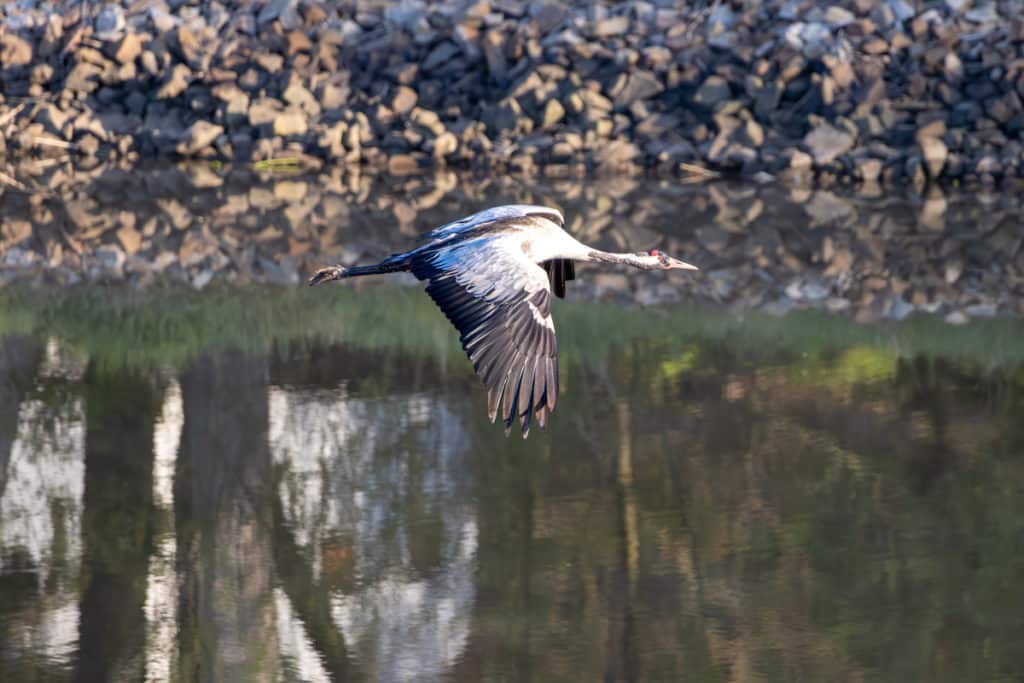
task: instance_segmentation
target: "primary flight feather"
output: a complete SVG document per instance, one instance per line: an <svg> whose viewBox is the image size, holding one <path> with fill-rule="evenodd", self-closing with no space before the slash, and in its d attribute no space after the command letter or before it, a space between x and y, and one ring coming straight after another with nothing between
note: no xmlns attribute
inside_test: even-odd
<svg viewBox="0 0 1024 683"><path fill-rule="evenodd" d="M614 253L597 250L580 243L564 230L564 218L558 210L542 206L508 205L487 209L436 228L424 236L424 243L412 250L393 255L377 264L347 267L337 265L318 270L309 281L309 286L356 276L406 271L427 282L426 291L459 332L463 347L488 391L488 414L492 422L500 415L508 432L518 417L524 438L528 433L533 415L543 429L558 397L557 339L551 313L551 296L564 297L566 282L575 278L574 261L620 263L647 270L697 269L693 266L656 250L637 253Z"/></svg>

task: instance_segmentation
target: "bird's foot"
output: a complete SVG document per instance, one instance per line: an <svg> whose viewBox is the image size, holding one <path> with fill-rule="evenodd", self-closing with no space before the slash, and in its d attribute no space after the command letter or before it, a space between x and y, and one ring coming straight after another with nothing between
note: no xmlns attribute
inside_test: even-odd
<svg viewBox="0 0 1024 683"><path fill-rule="evenodd" d="M326 282L342 279L345 275L346 269L342 266L336 265L320 269L313 274L307 285L311 287Z"/></svg>

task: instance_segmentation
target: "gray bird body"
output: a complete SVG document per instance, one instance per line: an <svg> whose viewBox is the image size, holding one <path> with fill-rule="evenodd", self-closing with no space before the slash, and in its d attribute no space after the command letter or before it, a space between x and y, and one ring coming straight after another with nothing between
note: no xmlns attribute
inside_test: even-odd
<svg viewBox="0 0 1024 683"><path fill-rule="evenodd" d="M424 235L424 243L410 251L394 255L375 265L350 267L334 266L320 270L310 279L310 285L362 275L407 271L428 282L426 291L460 333L460 342L488 390L488 414L493 423L500 411L507 433L518 416L525 438L534 415L543 429L558 397L557 342L551 312L551 295L565 296L565 281L575 279L574 261L616 262L646 269L696 268L657 251L637 254L616 254L595 250L574 239L563 229L564 219L559 211L543 206L509 205L491 208L438 227Z"/></svg>

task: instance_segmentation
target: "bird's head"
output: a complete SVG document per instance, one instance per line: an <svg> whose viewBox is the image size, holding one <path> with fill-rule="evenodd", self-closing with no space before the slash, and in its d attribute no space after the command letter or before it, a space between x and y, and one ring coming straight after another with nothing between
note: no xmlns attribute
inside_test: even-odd
<svg viewBox="0 0 1024 683"><path fill-rule="evenodd" d="M689 270L698 270L698 267L670 256L657 249L652 249L646 252L643 252L637 255L646 265L649 269L656 270L670 270L674 269Z"/></svg>

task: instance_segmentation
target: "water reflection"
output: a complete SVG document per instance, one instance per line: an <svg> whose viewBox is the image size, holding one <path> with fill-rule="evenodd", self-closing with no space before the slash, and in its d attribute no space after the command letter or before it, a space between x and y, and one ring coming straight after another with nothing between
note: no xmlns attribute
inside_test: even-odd
<svg viewBox="0 0 1024 683"><path fill-rule="evenodd" d="M330 593L331 616L357 659L379 679L392 681L436 679L454 662L466 643L474 594L473 576L477 539L474 504L466 500L468 436L462 424L463 418L444 401L422 394L365 400L339 389L301 394L273 388L270 393L271 448L282 473L279 493L284 517L299 547L310 556L313 577Z"/></svg>
<svg viewBox="0 0 1024 683"><path fill-rule="evenodd" d="M0 661L11 662L12 673L36 671L60 674L78 649L79 600L75 590L82 563L82 517L84 486L84 423L81 399L61 390L59 361L51 346L49 354L40 340L24 336L8 336L0 341L0 424L0 610L5 615L0 642ZM36 374L52 383L52 391L45 397L32 391Z"/></svg>
<svg viewBox="0 0 1024 683"><path fill-rule="evenodd" d="M26 186L45 189L27 193L0 184L0 214L13 227L0 235L0 282L124 282L143 289L170 280L201 290L223 281L297 284L326 263L375 262L393 252L407 250L420 233L462 215L502 203L543 203L563 209L569 232L586 243L612 251L664 249L702 267L700 278L681 273L622 273L613 269L581 266L572 290L576 298L630 300L645 304L695 300L746 310L826 309L864 321L901 320L915 312L938 313L953 322L1024 312L1024 243L1019 228L1024 210L1021 194L929 190L928 195L871 192L742 183L682 184L673 179L606 176L585 179L439 173L395 178L332 165L315 174L269 173L243 167L211 169L209 164L122 168L107 164L82 173L72 162L54 162L27 169Z"/></svg>
<svg viewBox="0 0 1024 683"><path fill-rule="evenodd" d="M1024 618L1012 597L1024 576L1019 551L1024 529L1020 367L946 360L851 342L811 354L695 336L671 340L650 333L611 345L595 360L566 362L565 396L548 432L508 441L484 419L475 380L443 358L304 340L261 354L211 346L180 366L118 366L84 354L71 340L11 334L0 345L0 679L193 681L464 680L1011 680L1020 669Z"/></svg>
<svg viewBox="0 0 1024 683"><path fill-rule="evenodd" d="M147 683L169 681L175 668L177 651L174 646L176 613L178 602L178 588L176 572L177 544L175 533L173 483L184 417L180 385L173 379L165 389L159 416L154 429L153 452L153 480L152 493L154 504L153 550L150 556L146 577L146 595L144 609L146 622L145 679Z"/></svg>

